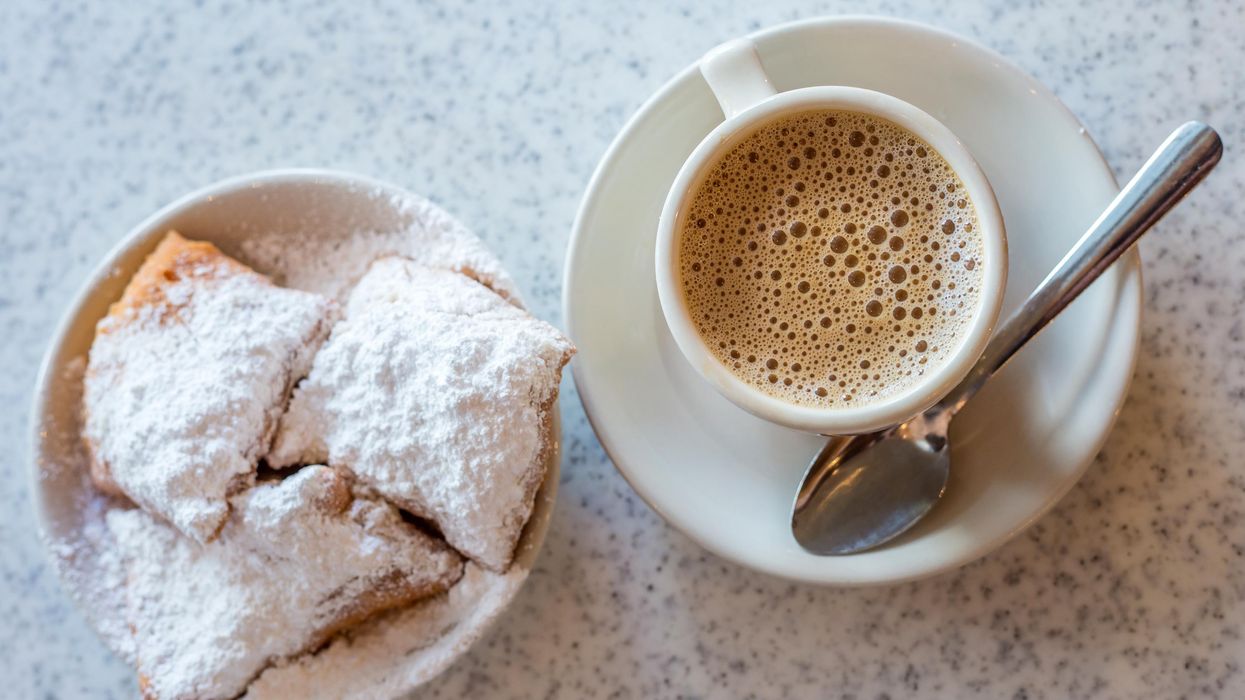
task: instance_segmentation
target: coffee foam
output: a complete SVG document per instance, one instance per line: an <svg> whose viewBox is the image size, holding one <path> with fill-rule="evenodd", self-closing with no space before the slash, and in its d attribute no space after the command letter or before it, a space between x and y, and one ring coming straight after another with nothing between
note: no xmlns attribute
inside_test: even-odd
<svg viewBox="0 0 1245 700"><path fill-rule="evenodd" d="M855 112L822 110L792 114L769 123L723 154L695 190L680 225L678 263L681 288L696 330L720 361L740 379L781 400L816 407L860 406L899 394L945 363L955 351L977 312L982 282L982 244L974 207L962 182L939 153L906 129L883 119Z"/></svg>

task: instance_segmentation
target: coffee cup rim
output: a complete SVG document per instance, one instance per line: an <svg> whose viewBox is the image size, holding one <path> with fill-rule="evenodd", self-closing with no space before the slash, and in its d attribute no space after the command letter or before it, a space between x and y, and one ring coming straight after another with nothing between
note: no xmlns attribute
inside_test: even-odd
<svg viewBox="0 0 1245 700"><path fill-rule="evenodd" d="M986 347L1002 306L1007 274L1007 243L1002 216L992 186L965 144L941 122L912 104L881 92L849 86L816 86L777 93L723 121L697 145L678 172L669 191L659 219L655 255L657 288L661 309L678 348L695 369L723 396L759 418L802 431L829 435L868 432L897 424L929 408L965 377ZM957 348L937 369L896 395L855 407L815 407L798 405L772 396L745 382L728 369L705 344L693 324L680 288L678 268L679 226L689 196L700 183L717 156L774 119L793 113L820 110L837 110L863 113L893 122L925 141L943 157L965 186L976 213L983 258L981 294L970 326L957 340Z"/></svg>

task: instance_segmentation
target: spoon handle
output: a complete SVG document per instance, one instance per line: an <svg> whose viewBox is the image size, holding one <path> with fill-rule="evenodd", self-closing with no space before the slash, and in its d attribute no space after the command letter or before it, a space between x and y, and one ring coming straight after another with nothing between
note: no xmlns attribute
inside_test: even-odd
<svg viewBox="0 0 1245 700"><path fill-rule="evenodd" d="M1192 120L1177 128L1149 159L1022 306L1000 328L966 378L939 403L942 408L956 412L1022 347L1054 318L1206 176L1222 156L1222 143L1217 133L1207 125Z"/></svg>

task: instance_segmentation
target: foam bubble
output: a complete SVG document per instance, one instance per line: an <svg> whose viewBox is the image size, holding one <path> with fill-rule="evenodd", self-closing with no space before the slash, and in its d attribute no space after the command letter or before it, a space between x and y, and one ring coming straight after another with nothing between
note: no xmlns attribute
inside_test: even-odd
<svg viewBox="0 0 1245 700"><path fill-rule="evenodd" d="M742 379L780 399L811 406L859 406L899 393L947 361L974 317L982 281L982 248L973 207L960 180L939 153L902 127L874 117L846 111L813 111L792 115L768 124L725 153L694 193L680 232L679 268L682 290L697 329L720 361Z"/></svg>

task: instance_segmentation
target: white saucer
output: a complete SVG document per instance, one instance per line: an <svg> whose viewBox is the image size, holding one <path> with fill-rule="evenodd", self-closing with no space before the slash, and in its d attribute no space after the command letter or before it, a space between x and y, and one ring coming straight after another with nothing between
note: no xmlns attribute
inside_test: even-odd
<svg viewBox="0 0 1245 700"><path fill-rule="evenodd" d="M846 557L818 557L801 550L789 531L789 510L799 478L821 440L760 421L729 403L698 377L679 352L664 323L656 297L653 266L655 225L668 187L685 157L723 116L694 65L677 75L637 112L612 145L594 174L575 223L565 273L564 312L568 330L580 349L572 371L588 417L618 469L642 497L670 523L719 556L771 574L809 582L846 585L893 582L925 576L964 564L993 550L1039 518L1077 481L1101 446L1127 392L1137 353L1141 296L1140 261L1135 251L1125 256L1021 354L962 414L955 424L952 480L945 500L917 527L884 549ZM779 91L818 84L852 85L886 92L912 103L940 119L967 144L995 188L1008 230L1011 264L1003 313L1007 316L1057 262L1118 190L1108 166L1083 128L1049 91L994 52L948 33L911 23L877 18L845 17L797 22L753 35L765 67Z"/></svg>

